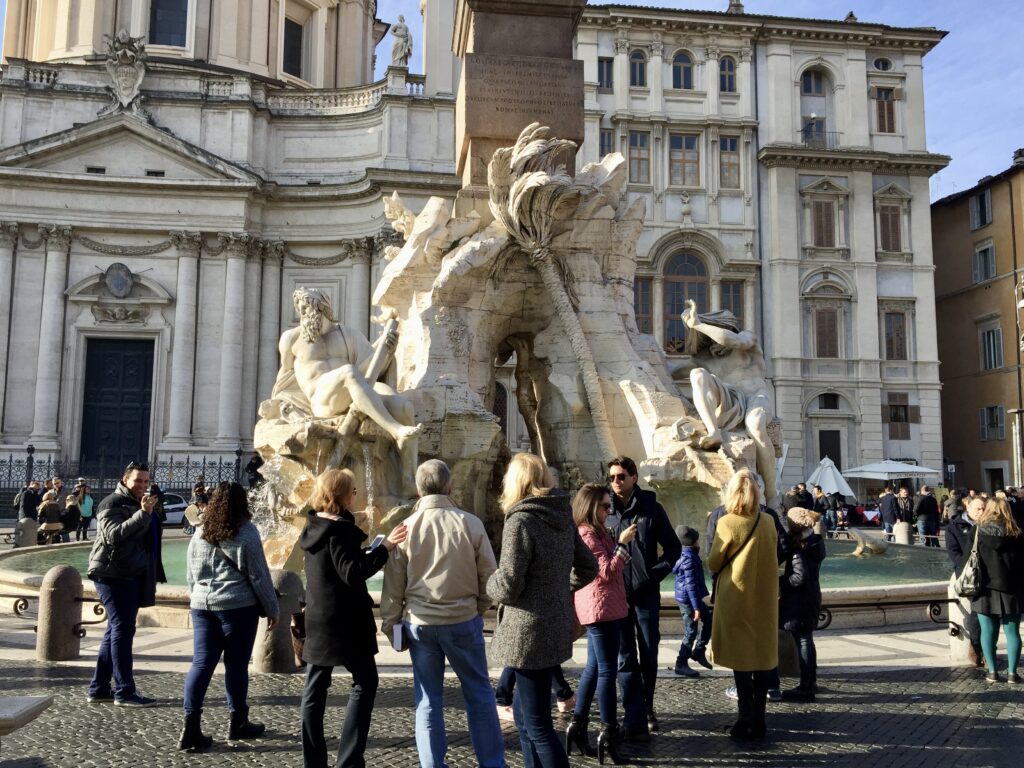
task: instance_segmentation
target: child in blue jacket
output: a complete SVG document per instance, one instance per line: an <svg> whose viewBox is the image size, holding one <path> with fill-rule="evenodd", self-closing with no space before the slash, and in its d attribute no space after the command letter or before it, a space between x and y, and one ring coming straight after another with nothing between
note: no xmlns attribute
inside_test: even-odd
<svg viewBox="0 0 1024 768"><path fill-rule="evenodd" d="M692 528L680 525L676 527L676 533L682 545L682 554L672 569L675 576L675 597L683 620L684 634L674 669L676 675L693 678L699 676L699 672L689 667L688 662L691 658L699 664L709 670L713 668L706 658L706 647L711 637L712 621L712 608L704 603L704 599L709 593L705 583L704 573L698 546L699 533Z"/></svg>

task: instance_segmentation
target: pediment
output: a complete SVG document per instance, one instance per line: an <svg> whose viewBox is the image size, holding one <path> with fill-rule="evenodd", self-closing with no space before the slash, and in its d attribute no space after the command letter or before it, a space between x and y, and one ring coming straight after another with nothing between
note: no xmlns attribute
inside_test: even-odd
<svg viewBox="0 0 1024 768"><path fill-rule="evenodd" d="M909 200L912 199L911 193L895 182L891 182L874 193L874 197L879 198L893 198Z"/></svg>
<svg viewBox="0 0 1024 768"><path fill-rule="evenodd" d="M187 142L136 117L119 114L14 146L0 151L0 167L17 168L55 173L87 174L90 168L102 168L104 177L129 178L161 178L174 181L221 180L259 182L259 177L239 166Z"/></svg>
<svg viewBox="0 0 1024 768"><path fill-rule="evenodd" d="M822 178L808 185L801 190L801 194L847 195L849 190L837 184L829 178Z"/></svg>

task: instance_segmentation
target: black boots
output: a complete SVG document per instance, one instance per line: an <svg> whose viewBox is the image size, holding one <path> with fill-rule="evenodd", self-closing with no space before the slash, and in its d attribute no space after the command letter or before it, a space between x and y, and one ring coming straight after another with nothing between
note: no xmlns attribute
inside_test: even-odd
<svg viewBox="0 0 1024 768"><path fill-rule="evenodd" d="M595 753L589 744L588 735L588 718L578 716L574 714L572 720L565 733L565 746L567 755L572 755L574 744L583 756L593 756Z"/></svg>
<svg viewBox="0 0 1024 768"><path fill-rule="evenodd" d="M605 756L610 757L613 764L620 765L628 763L619 751L619 727L617 723L602 723L602 728L598 736L597 745L597 752L599 764L603 765L605 761Z"/></svg>
<svg viewBox="0 0 1024 768"><path fill-rule="evenodd" d="M184 723L178 743L178 749L193 752L201 752L210 748L213 741L212 737L202 734L200 723L202 710L191 713L186 713L184 717Z"/></svg>
<svg viewBox="0 0 1024 768"><path fill-rule="evenodd" d="M258 737L264 733L265 729L265 725L261 723L254 723L249 721L248 716L249 709L246 708L231 712L231 716L228 737L229 741L249 739Z"/></svg>

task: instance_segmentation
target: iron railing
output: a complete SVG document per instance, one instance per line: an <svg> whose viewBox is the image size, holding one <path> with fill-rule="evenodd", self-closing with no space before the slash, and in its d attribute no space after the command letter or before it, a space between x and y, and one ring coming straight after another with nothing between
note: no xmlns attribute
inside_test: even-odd
<svg viewBox="0 0 1024 768"><path fill-rule="evenodd" d="M811 126L800 131L798 135L801 143L806 147L813 149L839 149L841 145L841 132L835 132L816 130Z"/></svg>

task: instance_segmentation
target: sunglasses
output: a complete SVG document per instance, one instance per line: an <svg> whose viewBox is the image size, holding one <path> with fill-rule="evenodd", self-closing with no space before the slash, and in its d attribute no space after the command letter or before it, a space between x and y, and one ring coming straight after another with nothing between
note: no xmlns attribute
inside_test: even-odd
<svg viewBox="0 0 1024 768"><path fill-rule="evenodd" d="M623 482L630 476L621 472L620 474L612 474L608 476L609 482Z"/></svg>
<svg viewBox="0 0 1024 768"><path fill-rule="evenodd" d="M598 507L606 511L610 511L614 508L612 504L607 502L603 502L598 505Z"/></svg>

